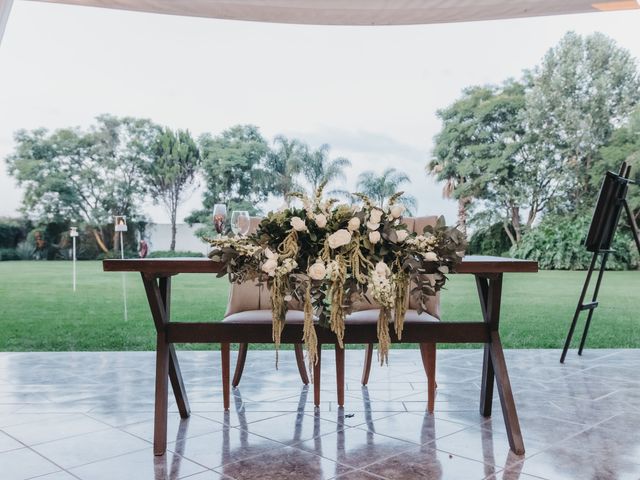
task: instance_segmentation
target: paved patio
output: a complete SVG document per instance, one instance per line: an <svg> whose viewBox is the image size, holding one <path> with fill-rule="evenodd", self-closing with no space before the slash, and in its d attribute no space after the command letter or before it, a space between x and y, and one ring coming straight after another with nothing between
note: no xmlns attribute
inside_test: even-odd
<svg viewBox="0 0 640 480"><path fill-rule="evenodd" d="M346 356L347 397L344 411L336 407L332 351L323 355L323 395L320 410L314 413L311 389L301 387L292 352L281 352L280 369L275 371L273 351L250 351L242 383L236 391L231 412L222 411L218 352L179 352L193 414L190 419L181 422L174 403L170 403L169 452L163 457L152 456L154 354L149 352L95 353L0 353L0 479L5 480L37 478L45 480L96 479L131 480L188 478L192 480L237 479L472 479L640 479L640 350L588 350L582 358L571 352L565 365L558 364L559 350L519 350L506 352L527 452L522 458L509 451L497 395L491 420L478 415L481 350L439 350L438 355L438 390L435 415L426 415L425 379L417 350L393 350L388 367L373 366L369 388L362 388L359 383L363 351L349 350Z"/></svg>

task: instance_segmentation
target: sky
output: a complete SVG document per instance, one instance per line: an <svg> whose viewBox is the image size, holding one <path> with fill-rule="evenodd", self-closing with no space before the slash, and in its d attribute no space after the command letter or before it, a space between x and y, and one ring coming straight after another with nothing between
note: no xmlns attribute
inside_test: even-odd
<svg viewBox="0 0 640 480"><path fill-rule="evenodd" d="M354 191L358 174L365 170L381 171L390 166L406 172L413 182L404 189L418 199L418 214L443 214L453 222L457 211L454 201L442 199L442 186L426 175L424 168L430 158L433 138L442 126L435 112L451 104L467 86L501 82L539 64L545 52L570 30L583 34L602 31L640 59L640 10L438 25L386 27L297 26L170 16L15 0L0 51L0 216L17 216L22 193L6 170L5 158L13 149L13 134L17 129L86 127L101 113L144 117L173 128L189 129L195 136L208 131L216 135L234 124L256 124L268 140L279 134L300 138L313 147L329 142L332 156L345 156L353 162L344 185L334 185ZM201 205L201 192L198 188L179 209L179 220ZM169 221L164 209L147 202L142 208L156 223ZM272 200L264 207L273 209L281 202Z"/></svg>

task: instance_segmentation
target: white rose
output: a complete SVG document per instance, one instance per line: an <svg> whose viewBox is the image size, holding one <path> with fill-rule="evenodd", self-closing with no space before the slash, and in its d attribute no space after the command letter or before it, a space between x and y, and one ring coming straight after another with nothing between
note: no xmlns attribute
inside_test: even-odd
<svg viewBox="0 0 640 480"><path fill-rule="evenodd" d="M267 259L262 266L262 270L270 276L274 276L276 268L277 268L278 264L277 259L274 257Z"/></svg>
<svg viewBox="0 0 640 480"><path fill-rule="evenodd" d="M438 259L438 257L436 253L432 251L429 251L423 255L424 259L428 261L437 261Z"/></svg>
<svg viewBox="0 0 640 480"><path fill-rule="evenodd" d="M328 241L330 248L335 249L344 245L347 245L351 240L351 234L348 230L344 229L340 229L328 237Z"/></svg>
<svg viewBox="0 0 640 480"><path fill-rule="evenodd" d="M354 217L349 220L347 229L352 232L358 230L361 224L361 222L359 218L358 217Z"/></svg>
<svg viewBox="0 0 640 480"><path fill-rule="evenodd" d="M295 216L297 217L292 217L290 221L292 227L297 231L303 231L307 230L307 227L304 220L299 217Z"/></svg>
<svg viewBox="0 0 640 480"><path fill-rule="evenodd" d="M399 218L402 214L404 212L405 208L404 206L400 204L396 204L391 207L390 212L390 213L393 218Z"/></svg>
<svg viewBox="0 0 640 480"><path fill-rule="evenodd" d="M327 219L325 215L323 214L319 214L315 216L315 221L316 225L320 228L324 228L325 227L327 223Z"/></svg>
<svg viewBox="0 0 640 480"><path fill-rule="evenodd" d="M403 242L408 238L409 234L409 233L407 230L403 229L396 231L396 235L399 242Z"/></svg>
<svg viewBox="0 0 640 480"><path fill-rule="evenodd" d="M369 233L369 239L372 244L374 244L380 241L381 237L380 233L377 231L372 231L370 232Z"/></svg>
<svg viewBox="0 0 640 480"><path fill-rule="evenodd" d="M314 280L321 280L325 278L327 272L324 264L321 260L317 260L314 264L310 266L308 272L310 277Z"/></svg>
<svg viewBox="0 0 640 480"><path fill-rule="evenodd" d="M385 277L389 275L391 271L389 267L382 261L381 261L376 264L375 269L376 274L380 276L384 276Z"/></svg>
<svg viewBox="0 0 640 480"><path fill-rule="evenodd" d="M383 214L382 210L375 208L371 211L370 216L370 222L373 223L380 223Z"/></svg>
<svg viewBox="0 0 640 480"><path fill-rule="evenodd" d="M377 223L367 222L367 228L370 230L376 230L379 228L380 224L381 223Z"/></svg>
<svg viewBox="0 0 640 480"><path fill-rule="evenodd" d="M265 248L264 253L265 257L269 258L269 259L273 258L277 258L278 256L276 253L272 252L269 248Z"/></svg>

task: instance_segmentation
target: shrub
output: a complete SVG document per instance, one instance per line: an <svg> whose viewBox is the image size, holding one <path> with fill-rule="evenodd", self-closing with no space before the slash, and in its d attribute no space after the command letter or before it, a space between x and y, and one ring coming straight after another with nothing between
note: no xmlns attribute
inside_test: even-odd
<svg viewBox="0 0 640 480"><path fill-rule="evenodd" d="M25 237L25 231L24 226L20 225L19 220L12 220L2 219L0 222L0 248L5 249L14 249L20 241L22 241Z"/></svg>
<svg viewBox="0 0 640 480"><path fill-rule="evenodd" d="M148 258L166 258L187 257L205 257L202 253L198 252L186 251L154 251L149 253Z"/></svg>
<svg viewBox="0 0 640 480"><path fill-rule="evenodd" d="M0 248L0 261L7 261L20 260L20 257L17 252L16 249L12 248Z"/></svg>
<svg viewBox="0 0 640 480"><path fill-rule="evenodd" d="M587 269L592 258L592 253L586 250L584 244L591 219L591 213L586 213L573 216L546 215L540 224L525 235L520 245L511 250L511 254L517 258L526 258L538 261L541 269L578 270ZM629 234L624 228L619 227L611 248L616 252L608 257L607 268L613 270L620 270L638 267L638 256L637 251Z"/></svg>
<svg viewBox="0 0 640 480"><path fill-rule="evenodd" d="M487 228L474 232L470 239L468 248L469 254L480 255L484 255L505 256L511 247L511 242L505 231L502 223L496 223Z"/></svg>
<svg viewBox="0 0 640 480"><path fill-rule="evenodd" d="M33 259L34 248L33 244L27 241L23 241L18 244L16 248L16 253L21 260L29 260Z"/></svg>
<svg viewBox="0 0 640 480"><path fill-rule="evenodd" d="M120 251L112 251L105 253L102 252L98 253L95 259L99 260L110 259L120 259L121 255ZM126 259L139 258L137 251L125 249L124 252L124 258Z"/></svg>

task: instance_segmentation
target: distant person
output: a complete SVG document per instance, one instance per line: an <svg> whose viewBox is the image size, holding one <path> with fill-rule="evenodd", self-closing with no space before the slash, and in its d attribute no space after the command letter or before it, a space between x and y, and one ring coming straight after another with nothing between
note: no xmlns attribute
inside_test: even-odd
<svg viewBox="0 0 640 480"><path fill-rule="evenodd" d="M148 246L147 242L143 239L141 239L139 245L139 249L138 253L140 258L146 258L148 253Z"/></svg>

